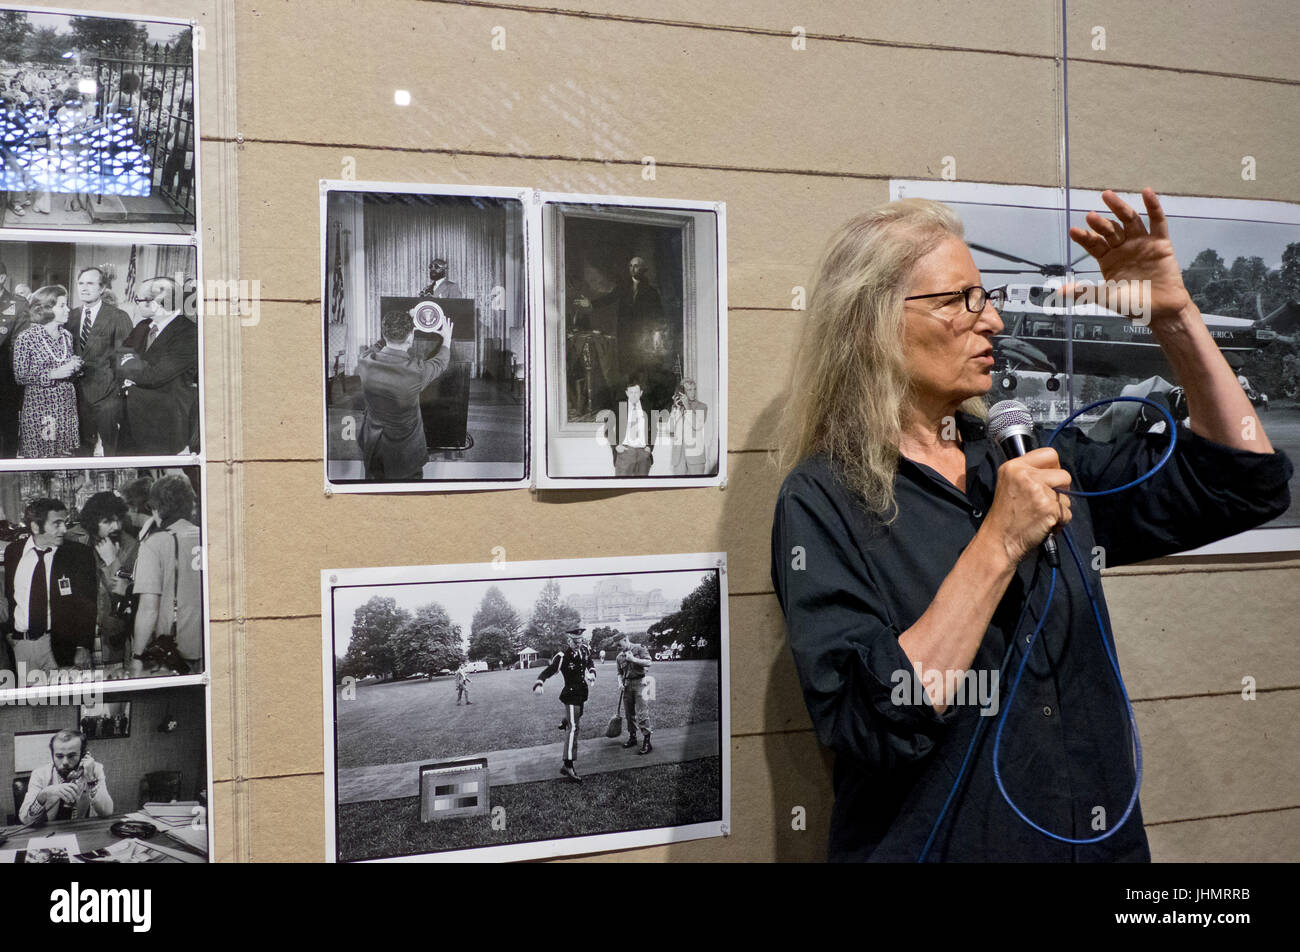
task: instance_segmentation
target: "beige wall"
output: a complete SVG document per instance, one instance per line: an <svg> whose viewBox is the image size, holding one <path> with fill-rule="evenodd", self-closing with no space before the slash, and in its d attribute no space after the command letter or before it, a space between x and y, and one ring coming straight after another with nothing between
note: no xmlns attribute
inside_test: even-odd
<svg viewBox="0 0 1300 952"><path fill-rule="evenodd" d="M508 6L411 0L142 1L84 6L194 16L206 27L202 98L205 277L259 279L264 297L256 326L213 318L206 326L214 673L214 767L218 857L229 860L323 859L319 572L326 567L483 561L501 544L511 560L723 550L730 556L734 836L596 857L600 860L813 860L825 855L830 758L817 748L794 676L768 574L769 515L781 477L767 455L801 315L789 307L830 230L853 211L886 199L889 178L937 178L944 156L954 156L961 180L1060 185L1060 5L1049 0L1007 0L983 18L959 0L640 2L625 0L516 0ZM729 220L730 481L726 489L325 497L322 478L318 179L341 177L350 158L360 180L494 185L725 201ZM1286 555L1167 561L1108 573L1106 589L1147 755L1143 803L1156 860L1300 859L1300 797L1295 791L1300 664L1296 643L1300 559ZM1072 185L1300 202L1300 83L1291 0L1261 0L1248 12L1209 0L1072 0L1068 20ZM456 533L417 536L390 528L436 521ZM1255 155L1259 179L1242 181L1241 157ZM807 808L808 830L791 830L792 807ZM601 529L611 523L642 527L615 540ZM1241 678L1257 678L1257 700L1241 700ZM1106 28L1107 51L1090 48L1092 27ZM806 28L807 49L791 49L793 27ZM412 106L394 107L392 89L409 89ZM642 157L655 157L656 180L642 178ZM493 28L505 28L506 50L491 49Z"/></svg>

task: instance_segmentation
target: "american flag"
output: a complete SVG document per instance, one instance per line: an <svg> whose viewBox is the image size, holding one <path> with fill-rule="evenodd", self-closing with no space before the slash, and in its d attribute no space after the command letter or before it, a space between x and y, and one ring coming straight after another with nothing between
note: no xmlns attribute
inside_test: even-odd
<svg viewBox="0 0 1300 952"><path fill-rule="evenodd" d="M345 312L341 239L340 226L336 225L334 266L330 283L328 322L332 324L343 324L345 320Z"/></svg>
<svg viewBox="0 0 1300 952"><path fill-rule="evenodd" d="M136 280L137 258L137 250L135 245L131 245L129 262L123 299L128 302L134 301L134 289Z"/></svg>

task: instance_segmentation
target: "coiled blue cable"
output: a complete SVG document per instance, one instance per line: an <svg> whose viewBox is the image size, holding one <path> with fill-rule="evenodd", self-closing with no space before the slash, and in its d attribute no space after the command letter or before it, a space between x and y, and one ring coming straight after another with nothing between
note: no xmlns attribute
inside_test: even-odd
<svg viewBox="0 0 1300 952"><path fill-rule="evenodd" d="M1029 656L1047 618L1056 587L1057 570L1052 568L1049 588L1040 619L1029 639L1010 692L999 715L993 753L993 772L1000 794L1016 815L1029 826L1052 839L1073 845L1087 845L1105 840L1119 830L1129 818L1137 801L1142 779L1142 752L1133 710L1111 642L1100 614L1099 606L1087 579L1087 574L1068 530L1062 529L1062 533L1077 569L1094 614L1105 653L1124 700L1135 752L1135 783L1125 811L1116 825L1096 837L1077 839L1056 834L1033 822L1013 802L1004 785L998 763L1002 733ZM1090 491L1077 490L1065 491L1069 496L1096 497L1114 494L1136 486L1155 475L1171 458L1177 443L1177 425L1168 408L1147 398L1120 396L1095 401L1076 411L1060 423L1048 438L1046 445L1051 446L1059 434L1076 418L1097 407L1120 402L1135 402L1154 407L1166 418L1170 435L1169 444L1164 454L1148 472L1125 484L1110 489ZM973 751L982 733L983 720L977 724L953 785L917 861L924 862L965 774ZM1004 672L1017 638L1029 599L1027 595L1001 667Z"/></svg>

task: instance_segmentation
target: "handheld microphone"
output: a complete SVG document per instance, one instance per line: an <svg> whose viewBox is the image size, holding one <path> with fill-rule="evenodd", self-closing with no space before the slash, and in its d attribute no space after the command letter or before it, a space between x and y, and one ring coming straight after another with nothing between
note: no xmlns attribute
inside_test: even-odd
<svg viewBox="0 0 1300 952"><path fill-rule="evenodd" d="M1036 448L1032 417L1028 409L1020 402L1013 400L1003 400L989 409L987 432L991 439L998 443L1007 459L1018 458ZM1049 533L1041 547L1051 568L1060 568L1059 556L1055 538Z"/></svg>

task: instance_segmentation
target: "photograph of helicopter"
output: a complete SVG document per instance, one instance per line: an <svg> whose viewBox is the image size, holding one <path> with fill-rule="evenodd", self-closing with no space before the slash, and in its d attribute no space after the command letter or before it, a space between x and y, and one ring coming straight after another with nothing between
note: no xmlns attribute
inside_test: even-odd
<svg viewBox="0 0 1300 952"><path fill-rule="evenodd" d="M1069 225L1083 225L1088 210L1107 212L1098 192L1071 190L1068 217L1061 189L976 183L893 180L890 198L925 197L948 203L962 219L967 242L986 288L1006 287L1007 302L1001 314L1004 329L994 340L994 386L989 399L1017 399L1045 426L1058 423L1079 407L1111 395L1142 395L1168 404L1177 420L1187 416L1182 389L1149 327L1107 308L1105 294L1068 303L1057 289L1069 282L1101 281L1095 260L1067 239ZM1164 204L1185 282L1210 331L1246 393L1261 414L1272 444L1300 461L1300 206L1287 203L1167 196ZM1300 478L1292 480L1292 507L1266 527L1219 544L1221 551L1279 551L1300 548ZM1117 428L1164 428L1163 418L1149 409L1121 403L1108 410L1079 417L1078 424L1094 438L1105 439Z"/></svg>
<svg viewBox="0 0 1300 952"><path fill-rule="evenodd" d="M1059 392L1066 374L1140 380L1155 376L1171 377L1171 370L1149 328L1094 301L1069 305L1056 289L1066 280L1067 266L1034 262L970 240L971 251L996 258L1037 269L1043 283L1007 283L1007 304L1003 311L1004 332L994 340L996 385L1004 394L1016 391L1020 374L1028 371L1048 374L1043 387L1049 392ZM1300 323L1300 301L1287 300L1268 313L1263 313L1263 292L1253 292L1257 317L1232 316L1207 312L1199 300L1204 320L1230 365L1241 373L1265 348L1275 348L1279 342L1294 346ZM1025 277L1025 268L981 267L981 273ZM1248 386L1247 391L1256 406L1267 405L1268 396ZM1088 272L1073 269L1087 258L1086 253L1068 264L1074 278L1086 278ZM1193 287L1195 268L1189 268L1184 280ZM988 286L999 282L986 280Z"/></svg>

